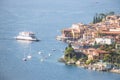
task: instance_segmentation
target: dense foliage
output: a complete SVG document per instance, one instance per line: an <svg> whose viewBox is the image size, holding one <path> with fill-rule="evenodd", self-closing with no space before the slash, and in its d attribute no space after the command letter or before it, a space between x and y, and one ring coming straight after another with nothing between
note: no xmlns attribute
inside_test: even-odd
<svg viewBox="0 0 120 80"><path fill-rule="evenodd" d="M67 62L71 60L73 60L75 63L78 59L79 60L83 58L86 58L86 54L85 56L84 54L79 52L75 52L75 51L72 47L70 43L68 46L68 47L65 48L64 54L64 58Z"/></svg>
<svg viewBox="0 0 120 80"><path fill-rule="evenodd" d="M106 54L104 57L103 61L108 62L115 64L120 64L120 50L116 49L115 50L115 45L114 44L112 45L105 45L107 44L103 45L99 48L101 49L109 52L109 54Z"/></svg>

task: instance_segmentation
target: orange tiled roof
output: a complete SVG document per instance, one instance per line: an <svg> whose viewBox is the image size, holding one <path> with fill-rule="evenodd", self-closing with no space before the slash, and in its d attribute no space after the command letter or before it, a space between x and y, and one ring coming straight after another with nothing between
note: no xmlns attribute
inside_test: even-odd
<svg viewBox="0 0 120 80"><path fill-rule="evenodd" d="M98 52L100 54L105 54L109 52L102 50L98 50L97 48L96 52Z"/></svg>
<svg viewBox="0 0 120 80"><path fill-rule="evenodd" d="M93 48L89 48L88 50L92 50L97 53L100 54L105 54L109 52L106 51Z"/></svg>
<svg viewBox="0 0 120 80"><path fill-rule="evenodd" d="M118 31L102 31L99 33L108 34L120 34L120 32Z"/></svg>

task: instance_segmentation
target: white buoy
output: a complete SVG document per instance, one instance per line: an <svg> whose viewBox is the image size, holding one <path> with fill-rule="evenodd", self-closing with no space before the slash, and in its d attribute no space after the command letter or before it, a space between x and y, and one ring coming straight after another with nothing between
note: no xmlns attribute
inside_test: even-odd
<svg viewBox="0 0 120 80"><path fill-rule="evenodd" d="M50 52L48 55L49 56L51 56Z"/></svg>
<svg viewBox="0 0 120 80"><path fill-rule="evenodd" d="M38 54L42 54L41 50L40 52L39 50Z"/></svg>

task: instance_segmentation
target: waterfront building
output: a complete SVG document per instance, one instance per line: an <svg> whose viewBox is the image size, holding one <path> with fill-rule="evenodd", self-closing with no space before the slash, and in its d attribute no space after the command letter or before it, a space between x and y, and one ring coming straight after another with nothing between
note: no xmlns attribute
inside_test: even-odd
<svg viewBox="0 0 120 80"><path fill-rule="evenodd" d="M81 33L82 35L84 32L84 25L80 23L77 24L74 24L70 27L72 28L67 28L62 30L62 35L63 37L67 37L69 39L74 39L72 40L77 39L78 39L82 37Z"/></svg>
<svg viewBox="0 0 120 80"><path fill-rule="evenodd" d="M100 62L95 63L91 66L97 70L102 71L106 71L112 69L112 64L105 62L100 61Z"/></svg>
<svg viewBox="0 0 120 80"><path fill-rule="evenodd" d="M86 49L90 47L90 45L85 43L79 43L75 44L72 44L72 47L75 49Z"/></svg>

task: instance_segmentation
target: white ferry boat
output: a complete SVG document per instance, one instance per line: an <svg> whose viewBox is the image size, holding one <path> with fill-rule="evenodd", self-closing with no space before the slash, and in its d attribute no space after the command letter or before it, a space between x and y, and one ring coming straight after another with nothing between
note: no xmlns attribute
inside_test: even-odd
<svg viewBox="0 0 120 80"><path fill-rule="evenodd" d="M34 33L32 32L20 32L18 36L15 37L15 39L19 40L23 40L34 41L38 41L40 40L36 38Z"/></svg>

